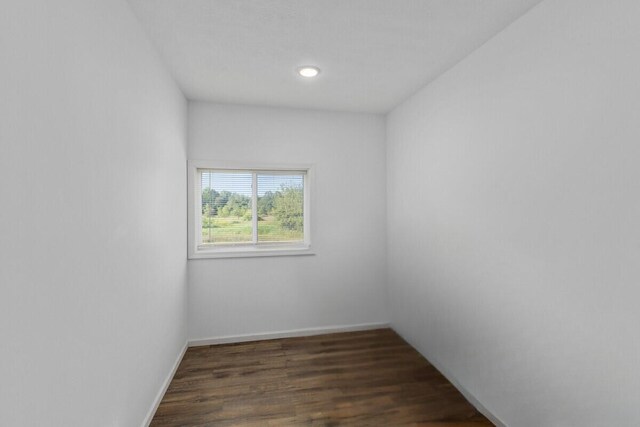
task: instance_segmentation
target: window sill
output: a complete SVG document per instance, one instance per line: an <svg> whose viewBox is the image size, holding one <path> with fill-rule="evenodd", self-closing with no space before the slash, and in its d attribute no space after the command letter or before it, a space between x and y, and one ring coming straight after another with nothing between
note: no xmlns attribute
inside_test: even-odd
<svg viewBox="0 0 640 427"><path fill-rule="evenodd" d="M283 256L292 256L315 255L315 252L311 250L310 246L306 245L266 246L258 246L250 245L248 246L240 246L196 249L194 252L189 254L189 259L205 259L228 258L241 258L260 257Z"/></svg>

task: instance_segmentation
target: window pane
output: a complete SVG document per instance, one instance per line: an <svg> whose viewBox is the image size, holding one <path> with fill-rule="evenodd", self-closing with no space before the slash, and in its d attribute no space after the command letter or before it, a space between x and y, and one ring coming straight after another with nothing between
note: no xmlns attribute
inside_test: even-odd
<svg viewBox="0 0 640 427"><path fill-rule="evenodd" d="M202 203L202 244L227 244L253 242L251 198L252 192L252 174L244 172L240 173L223 172L208 170L201 170Z"/></svg>
<svg viewBox="0 0 640 427"><path fill-rule="evenodd" d="M304 203L304 174L296 174L258 173L257 178L257 192L258 200L257 204L258 220L258 242L281 242L304 241L303 211Z"/></svg>

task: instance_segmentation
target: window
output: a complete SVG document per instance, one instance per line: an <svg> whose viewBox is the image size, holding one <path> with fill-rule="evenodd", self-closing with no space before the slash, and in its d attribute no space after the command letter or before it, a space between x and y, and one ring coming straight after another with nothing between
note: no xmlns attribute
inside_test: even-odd
<svg viewBox="0 0 640 427"><path fill-rule="evenodd" d="M205 258L310 254L310 167L263 167L241 168L201 161L191 161L189 168L189 258Z"/></svg>

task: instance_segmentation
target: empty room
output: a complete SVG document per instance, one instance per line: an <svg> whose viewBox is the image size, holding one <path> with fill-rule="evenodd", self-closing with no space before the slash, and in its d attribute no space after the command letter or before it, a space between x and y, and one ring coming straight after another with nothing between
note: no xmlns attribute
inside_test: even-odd
<svg viewBox="0 0 640 427"><path fill-rule="evenodd" d="M0 13L0 427L354 426L479 427L640 427L640 1L625 0L3 0Z"/></svg>

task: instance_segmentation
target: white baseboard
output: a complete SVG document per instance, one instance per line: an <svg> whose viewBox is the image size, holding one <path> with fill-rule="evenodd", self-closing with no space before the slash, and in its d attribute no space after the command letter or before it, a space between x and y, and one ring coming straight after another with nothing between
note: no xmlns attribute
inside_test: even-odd
<svg viewBox="0 0 640 427"><path fill-rule="evenodd" d="M142 426L147 427L149 426L161 402L163 397L169 386L177 370L179 365L183 358L188 346L186 342L178 354L172 368L167 376L154 400L152 406L149 411L143 422Z"/></svg>
<svg viewBox="0 0 640 427"><path fill-rule="evenodd" d="M453 375L452 375L439 364L429 361L449 382L453 384L456 389L466 398L466 400L495 425L498 427L507 427L505 423L494 414L487 409L476 397L462 386Z"/></svg>
<svg viewBox="0 0 640 427"><path fill-rule="evenodd" d="M498 427L507 427L507 425L495 415L488 410L474 395L464 388L456 378L438 362L429 358L414 346L407 339L394 329L395 332L399 335L413 347L451 383L465 398L466 400L491 422Z"/></svg>
<svg viewBox="0 0 640 427"><path fill-rule="evenodd" d="M295 337L319 335L324 334L346 332L361 331L385 328L389 327L389 322L382 322L378 323L370 323L350 325L341 325L325 327L318 327L281 331L252 334L230 335L201 339L195 339L187 341L189 347L235 343Z"/></svg>

